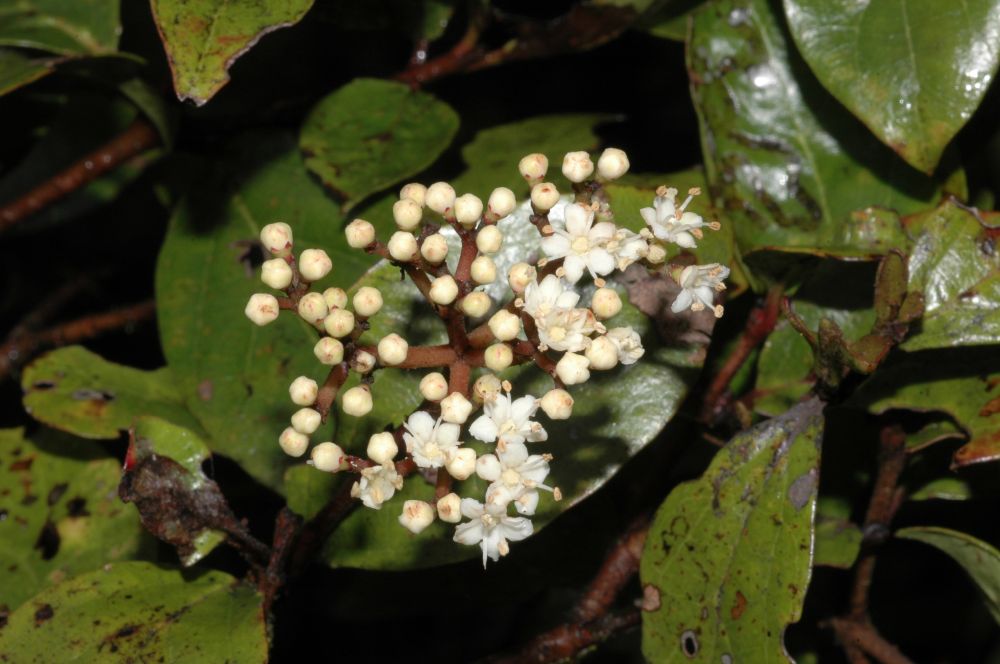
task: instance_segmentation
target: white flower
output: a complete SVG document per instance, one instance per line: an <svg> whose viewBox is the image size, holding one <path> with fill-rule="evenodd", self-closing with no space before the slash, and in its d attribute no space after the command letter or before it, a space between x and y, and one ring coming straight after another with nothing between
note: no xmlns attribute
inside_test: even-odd
<svg viewBox="0 0 1000 664"><path fill-rule="evenodd" d="M545 316L555 310L568 310L574 308L580 299L580 294L566 288L566 284L557 276L550 274L544 278L540 284L535 279L528 283L524 291L524 304L523 309L536 320Z"/></svg>
<svg viewBox="0 0 1000 664"><path fill-rule="evenodd" d="M695 248L697 244L696 240L702 237L701 227L706 226L715 229L718 224L707 224L700 215L685 210L690 201L701 191L695 188L691 189L687 198L680 206L676 205L677 190L673 188L661 188L657 192L652 208L642 208L639 212L657 239L672 242L684 248Z"/></svg>
<svg viewBox="0 0 1000 664"><path fill-rule="evenodd" d="M396 491L403 487L403 478L399 476L393 464L388 463L383 465L377 465L361 470L361 480L354 483L351 492L352 497L359 498L365 506L374 509L380 509L383 503L391 499Z"/></svg>
<svg viewBox="0 0 1000 664"><path fill-rule="evenodd" d="M556 491L543 483L550 471L548 461L551 457L547 455L529 455L527 448L523 443L511 443L503 450L498 450L496 455L490 454L481 456L477 462L477 474L483 479L491 482L486 493L486 503L491 504L506 505L512 501L519 513L530 516L534 514L539 500L538 488L553 492Z"/></svg>
<svg viewBox="0 0 1000 664"><path fill-rule="evenodd" d="M615 260L617 269L623 271L630 265L646 256L649 249L647 240L640 235L624 228L618 228L612 238L605 247Z"/></svg>
<svg viewBox="0 0 1000 664"><path fill-rule="evenodd" d="M566 207L565 216L565 227L554 226L554 234L543 239L541 245L543 252L551 259L564 258L563 267L567 281L574 284L582 277L585 267L594 278L600 275L607 275L615 269L615 260L603 246L614 237L616 226L610 222L600 222L594 225L594 212L578 204L571 204Z"/></svg>
<svg viewBox="0 0 1000 664"><path fill-rule="evenodd" d="M637 360L641 358L645 352L642 346L640 336L630 327L618 327L608 331L606 335L609 340L614 344L618 351L618 359L621 364L626 365L634 364Z"/></svg>
<svg viewBox="0 0 1000 664"><path fill-rule="evenodd" d="M526 442L539 442L547 439L547 433L540 423L531 421L539 407L539 401L530 394L512 401L510 393L498 394L484 403L484 414L477 418L469 428L469 434L486 443L497 441L499 450L509 444L520 444Z"/></svg>
<svg viewBox="0 0 1000 664"><path fill-rule="evenodd" d="M403 438L407 448L407 452L411 454L416 465L421 468L438 468L446 464L459 445L460 425L443 422L439 419L435 420L430 414L424 411L417 411L410 415L404 425Z"/></svg>
<svg viewBox="0 0 1000 664"><path fill-rule="evenodd" d="M703 265L694 265L686 267L677 279L682 289L671 306L671 310L676 313L683 311L690 307L691 311L700 311L707 307L714 310L716 317L721 317L723 312L723 306L714 304L715 292L725 290L725 285L723 281L730 275L730 269L717 263Z"/></svg>
<svg viewBox="0 0 1000 664"><path fill-rule="evenodd" d="M589 337L599 327L594 314L590 309L577 308L569 310L554 310L545 317L536 320L536 326L542 347L541 350L554 349L552 350L577 352L588 347L591 341Z"/></svg>
<svg viewBox="0 0 1000 664"><path fill-rule="evenodd" d="M468 545L480 544L483 554L483 564L485 569L487 558L495 561L510 551L508 541L520 541L531 535L533 530L531 521L523 517L511 517L506 514L506 507L494 504L485 505L471 498L464 498L461 502L461 513L471 520L456 527L454 541Z"/></svg>

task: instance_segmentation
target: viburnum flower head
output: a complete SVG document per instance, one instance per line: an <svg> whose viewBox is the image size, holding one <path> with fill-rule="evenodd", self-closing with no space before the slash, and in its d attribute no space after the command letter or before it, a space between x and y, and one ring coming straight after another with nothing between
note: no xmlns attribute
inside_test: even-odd
<svg viewBox="0 0 1000 664"><path fill-rule="evenodd" d="M704 265L694 265L686 267L676 279L682 288L671 306L671 310L676 313L683 311L689 308L693 311L700 311L706 308L712 309L716 317L721 317L723 313L723 305L714 305L714 299L715 293L725 290L724 280L730 275L730 268L716 263Z"/></svg>
<svg viewBox="0 0 1000 664"><path fill-rule="evenodd" d="M577 283L586 269L594 278L612 273L616 266L614 258L604 247L615 235L616 227L612 222L602 222L594 223L594 211L579 204L572 204L565 207L565 227L553 227L554 234L542 240L541 245L543 251L549 259L564 259L562 268L569 283Z"/></svg>
<svg viewBox="0 0 1000 664"><path fill-rule="evenodd" d="M523 517L512 517L506 514L506 506L491 504L485 505L471 498L464 498L461 502L461 515L471 520L457 526L453 540L468 545L480 545L483 553L483 566L486 567L487 559L495 561L509 552L509 541L520 541L531 535L533 530L531 521Z"/></svg>
<svg viewBox="0 0 1000 664"><path fill-rule="evenodd" d="M404 424L403 438L408 452L412 455L414 463L421 468L439 468L446 464L459 445L460 425L437 420L425 411L417 411L410 415Z"/></svg>
<svg viewBox="0 0 1000 664"><path fill-rule="evenodd" d="M700 191L697 187L690 189L687 197L679 207L676 203L677 188L659 187L652 207L642 208L640 214L656 238L676 244L684 248L697 248L697 241L703 234L700 228L707 226L713 230L718 230L719 226L718 222L706 223L699 214L685 210L687 206Z"/></svg>
<svg viewBox="0 0 1000 664"><path fill-rule="evenodd" d="M481 441L488 443L496 442L501 449L511 443L538 442L547 440L547 433L540 423L531 420L539 408L539 400L529 394L513 401L509 391L484 401L484 413L473 422L469 429L469 434Z"/></svg>
<svg viewBox="0 0 1000 664"><path fill-rule="evenodd" d="M519 513L529 516L535 513L539 499L538 489L542 489L556 494L556 490L543 483L550 471L547 455L529 455L526 445L522 443L510 443L503 449L498 449L496 454L487 454L478 458L476 471L479 477L491 483L486 492L486 502L505 505L512 502Z"/></svg>
<svg viewBox="0 0 1000 664"><path fill-rule="evenodd" d="M396 491L403 487L403 478L398 474L393 463L387 463L383 465L376 465L362 470L360 479L352 485L351 497L359 498L365 506L374 509L380 509L383 503L391 499Z"/></svg>

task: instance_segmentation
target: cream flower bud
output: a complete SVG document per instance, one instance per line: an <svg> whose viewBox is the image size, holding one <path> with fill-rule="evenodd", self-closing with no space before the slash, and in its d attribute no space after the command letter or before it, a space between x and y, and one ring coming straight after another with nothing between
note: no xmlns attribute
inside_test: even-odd
<svg viewBox="0 0 1000 664"><path fill-rule="evenodd" d="M473 260L470 269L470 276L476 283L482 285L491 283L496 280L497 274L496 266L493 260L487 256L479 256Z"/></svg>
<svg viewBox="0 0 1000 664"><path fill-rule="evenodd" d="M473 404L459 392L453 392L440 401L441 409L441 417L446 422L461 424L465 423L473 409Z"/></svg>
<svg viewBox="0 0 1000 664"><path fill-rule="evenodd" d="M556 371L557 375L562 382L567 385L579 384L587 381L590 377L589 366L590 362L585 356L570 352L566 352L558 362L556 366Z"/></svg>
<svg viewBox="0 0 1000 664"><path fill-rule="evenodd" d="M522 294L525 290L528 284L537 279L537 270L532 266L523 262L513 264L508 272L508 282L512 290L517 294Z"/></svg>
<svg viewBox="0 0 1000 664"><path fill-rule="evenodd" d="M509 341L516 338L521 329L521 322L520 317L502 308L494 314L488 322L488 327L496 339L500 341Z"/></svg>
<svg viewBox="0 0 1000 664"><path fill-rule="evenodd" d="M456 493L449 493L438 500L436 505L437 509L438 518L447 523L457 523L461 521L462 517L460 509L461 499Z"/></svg>
<svg viewBox="0 0 1000 664"><path fill-rule="evenodd" d="M345 469L345 454L342 448L338 445L332 442L323 442L314 447L311 453L312 465L317 469L326 472L335 472Z"/></svg>
<svg viewBox="0 0 1000 664"><path fill-rule="evenodd" d="M422 219L423 209L417 202L409 198L404 198L393 204L393 218L398 228L405 231L411 231L419 227Z"/></svg>
<svg viewBox="0 0 1000 664"><path fill-rule="evenodd" d="M457 296L459 291L457 283L451 275L444 275L434 279L431 283L429 294L431 300L436 303L442 305L448 305L452 303Z"/></svg>
<svg viewBox="0 0 1000 664"><path fill-rule="evenodd" d="M264 226L261 230L260 235L260 240L267 250L274 255L280 257L284 257L290 255L293 242L293 236L291 227L287 224L283 222L275 222Z"/></svg>
<svg viewBox="0 0 1000 664"><path fill-rule="evenodd" d="M305 280L311 282L317 281L329 274L333 267L332 262L327 253L321 249L307 249L300 254L298 264L300 273Z"/></svg>
<svg viewBox="0 0 1000 664"><path fill-rule="evenodd" d="M353 301L354 310L358 316L367 317L373 316L380 310L383 305L383 298L381 293L377 288L365 286L360 288L354 296Z"/></svg>
<svg viewBox="0 0 1000 664"><path fill-rule="evenodd" d="M424 202L430 209L439 214L444 215L454 207L456 196L454 188L449 184L445 182L438 182L433 184L427 189Z"/></svg>
<svg viewBox="0 0 1000 664"><path fill-rule="evenodd" d="M502 468L499 460L497 456L493 454L484 454L477 459L475 466L475 472L480 478L490 482L498 480L502 473Z"/></svg>
<svg viewBox="0 0 1000 664"><path fill-rule="evenodd" d="M665 261L667 254L666 249L661 245L654 243L650 243L648 249L646 256L646 260L651 264L658 264Z"/></svg>
<svg viewBox="0 0 1000 664"><path fill-rule="evenodd" d="M291 418L291 424L294 430L305 435L309 435L315 432L321 423L321 416L319 412L312 408L306 407L300 409L293 414Z"/></svg>
<svg viewBox="0 0 1000 664"><path fill-rule="evenodd" d="M454 200L454 211L456 220L466 228L473 228L483 214L483 203L478 197L472 194L465 194Z"/></svg>
<svg viewBox="0 0 1000 664"><path fill-rule="evenodd" d="M476 464L476 452L470 448L457 448L446 462L446 468L449 474L456 480L462 481L471 476L475 470Z"/></svg>
<svg viewBox="0 0 1000 664"><path fill-rule="evenodd" d="M499 251L502 246L503 238L502 232L494 225L486 225L478 231L476 238L477 249L484 254L494 254Z"/></svg>
<svg viewBox="0 0 1000 664"><path fill-rule="evenodd" d="M484 352L484 363L486 367L493 371L502 371L510 366L513 360L513 354L511 349L507 344L501 343L497 343L486 348Z"/></svg>
<svg viewBox="0 0 1000 664"><path fill-rule="evenodd" d="M323 295L325 301L330 311L336 308L344 308L346 305L348 300L346 292L342 289L338 287L331 287L324 290Z"/></svg>
<svg viewBox="0 0 1000 664"><path fill-rule="evenodd" d="M597 289L594 293L591 302L591 308L595 315L599 319L608 319L618 314L621 310L623 305L619 295L613 288L603 287Z"/></svg>
<svg viewBox="0 0 1000 664"><path fill-rule="evenodd" d="M367 247L375 241L375 228L371 223L363 219L358 218L354 220L346 226L345 231L346 238L349 246L359 249Z"/></svg>
<svg viewBox="0 0 1000 664"><path fill-rule="evenodd" d="M369 438L367 449L367 456L373 461L381 465L391 463L398 452L398 446L392 433L388 432L381 432L373 435Z"/></svg>
<svg viewBox="0 0 1000 664"><path fill-rule="evenodd" d="M248 319L258 326L266 325L276 320L279 314L280 308L278 301L273 295L259 293L251 296L245 308L244 312Z"/></svg>
<svg viewBox="0 0 1000 664"><path fill-rule="evenodd" d="M427 187L419 183L410 183L401 188L399 194L399 198L402 199L408 198L416 202L418 205L423 206L425 202Z"/></svg>
<svg viewBox="0 0 1000 664"><path fill-rule="evenodd" d="M606 148L599 158L597 165L597 169L600 176L608 180L618 179L622 176L629 170L630 164L627 155L623 150L616 148Z"/></svg>
<svg viewBox="0 0 1000 664"><path fill-rule="evenodd" d="M292 402L301 406L312 406L316 399L318 394L318 385L316 381L304 376L298 376L290 385L289 392Z"/></svg>
<svg viewBox="0 0 1000 664"><path fill-rule="evenodd" d="M421 532L433 522L435 509L429 503L417 500L408 500L404 502L402 511L399 517L399 523L415 535Z"/></svg>
<svg viewBox="0 0 1000 664"><path fill-rule="evenodd" d="M446 259L449 249L446 238L442 234L435 233L426 237L420 246L420 253L428 262L435 265L439 264Z"/></svg>
<svg viewBox="0 0 1000 664"><path fill-rule="evenodd" d="M346 309L335 309L326 316L323 321L324 328L329 335L336 338L341 338L351 334L355 326L355 318L353 313Z"/></svg>
<svg viewBox="0 0 1000 664"><path fill-rule="evenodd" d="M568 392L562 389L557 388L551 390L543 396L540 401L540 405L542 409L550 419L557 420L563 420L567 419L571 416L574 403L574 400Z"/></svg>
<svg viewBox="0 0 1000 664"><path fill-rule="evenodd" d="M367 374L373 370L377 361L375 355L363 350L356 350L350 359L349 365L350 369L360 374Z"/></svg>
<svg viewBox="0 0 1000 664"><path fill-rule="evenodd" d="M295 430L294 428L288 427L279 435L279 445L286 454L293 457L299 457L303 455L308 447L309 441L308 436Z"/></svg>
<svg viewBox="0 0 1000 664"><path fill-rule="evenodd" d="M507 216L512 213L516 207L517 203L515 195L511 190L505 187L497 187L491 194L488 200L487 218L494 221Z"/></svg>
<svg viewBox="0 0 1000 664"><path fill-rule="evenodd" d="M369 388L365 385L352 387L342 395L342 409L344 413L357 417L363 416L369 413L373 406L373 399Z"/></svg>
<svg viewBox="0 0 1000 664"><path fill-rule="evenodd" d="M322 322L328 313L328 308L322 294L311 292L304 295L299 301L297 309L300 316L309 323L317 325Z"/></svg>
<svg viewBox="0 0 1000 664"><path fill-rule="evenodd" d="M601 335L593 339L590 345L585 352L586 357L590 362L590 368L597 370L607 370L616 366L618 362L618 348L607 336Z"/></svg>
<svg viewBox="0 0 1000 664"><path fill-rule="evenodd" d="M545 182L534 185L531 191L531 201L534 209L540 213L548 212L559 200L559 193L556 187L550 183Z"/></svg>
<svg viewBox="0 0 1000 664"><path fill-rule="evenodd" d="M462 311L471 318L478 318L484 316L489 310L492 305L492 300L486 293L479 291L473 291L464 297L461 302Z"/></svg>
<svg viewBox="0 0 1000 664"><path fill-rule="evenodd" d="M338 364L343 361L344 351L343 344L337 339L328 336L324 336L314 345L314 354L321 363L325 365L333 365Z"/></svg>
<svg viewBox="0 0 1000 664"><path fill-rule="evenodd" d="M283 258L275 258L263 262L261 266L261 281L270 287L278 290L282 290L288 287L291 283L293 275L292 269Z"/></svg>
<svg viewBox="0 0 1000 664"><path fill-rule="evenodd" d="M447 396L448 392L448 383L446 378L439 372L431 372L424 376L420 382L419 389L422 396L429 401L439 401Z"/></svg>
<svg viewBox="0 0 1000 664"><path fill-rule="evenodd" d="M568 152L564 157L562 165L562 172L567 179L575 183L579 183L589 178L592 174L594 169L594 165L588 154L583 151Z"/></svg>
<svg viewBox="0 0 1000 664"><path fill-rule="evenodd" d="M408 351L408 345L407 341L397 334L393 333L381 338L377 345L378 356L382 363L389 366L394 366L403 363L406 359ZM615 355L617 359L617 350L615 350Z"/></svg>
<svg viewBox="0 0 1000 664"><path fill-rule="evenodd" d="M418 245L416 239L413 234L405 231L397 231L391 237L387 246L390 256L397 261L406 262L411 261L416 255L418 251Z"/></svg>
<svg viewBox="0 0 1000 664"><path fill-rule="evenodd" d="M474 383L472 392L475 402L481 404L491 399L501 392L502 386L500 379L495 375L490 372L479 377Z"/></svg>
<svg viewBox="0 0 1000 664"><path fill-rule="evenodd" d="M529 184L532 184L540 181L544 178L548 168L548 160L546 156L540 153L532 153L522 158L519 163L518 168L520 173Z"/></svg>

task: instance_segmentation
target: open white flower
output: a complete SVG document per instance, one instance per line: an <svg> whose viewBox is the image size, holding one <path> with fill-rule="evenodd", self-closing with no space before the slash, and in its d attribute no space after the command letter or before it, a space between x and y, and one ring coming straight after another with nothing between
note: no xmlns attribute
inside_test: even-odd
<svg viewBox="0 0 1000 664"><path fill-rule="evenodd" d="M426 411L417 411L410 415L404 425L403 438L408 451L412 456L414 463L421 468L438 468L446 464L459 446L460 425L436 420Z"/></svg>
<svg viewBox="0 0 1000 664"><path fill-rule="evenodd" d="M547 433L541 424L530 419L538 411L540 401L530 394L512 401L509 391L505 394L498 394L484 403L484 414L477 418L469 428L470 435L486 443L497 442L499 450L510 444L543 441L547 439Z"/></svg>
<svg viewBox="0 0 1000 664"><path fill-rule="evenodd" d="M583 350L591 344L589 336L599 328L596 318L590 309L577 308L569 310L557 310L553 311L543 318L536 319L536 327L541 345L541 350L554 349L552 350L576 352Z"/></svg>
<svg viewBox="0 0 1000 664"><path fill-rule="evenodd" d="M671 306L671 310L676 313L683 311L689 308L693 311L700 311L706 308L711 308L717 317L721 317L723 312L723 305L714 305L714 299L715 293L726 289L723 281L730 275L730 268L716 263L704 265L694 265L686 267L677 279L682 289Z"/></svg>
<svg viewBox="0 0 1000 664"><path fill-rule="evenodd" d="M617 269L623 271L635 262L645 257L649 250L648 241L640 235L624 228L618 228L612 238L605 247L615 260Z"/></svg>
<svg viewBox="0 0 1000 664"><path fill-rule="evenodd" d="M498 449L497 454L482 455L477 461L477 473L482 479L491 482L486 493L486 503L491 504L506 505L512 502L519 513L530 516L534 514L539 500L538 488L555 493L555 489L543 483L550 471L549 464L550 455L529 455L526 445L522 443L511 443L503 450Z"/></svg>
<svg viewBox="0 0 1000 664"><path fill-rule="evenodd" d="M570 289L566 288L566 284L558 276L550 274L543 279L541 283L536 280L529 282L524 291L524 301L523 310L537 320L556 310L566 310L574 308L580 299L580 294Z"/></svg>
<svg viewBox="0 0 1000 664"><path fill-rule="evenodd" d="M701 227L708 226L714 230L718 228L717 222L706 223L700 215L686 210L687 205L700 191L695 188L689 190L688 196L680 206L676 205L677 189L660 187L651 208L641 208L640 214L656 238L674 243L684 248L695 248L697 244L696 240L702 237Z"/></svg>
<svg viewBox="0 0 1000 664"><path fill-rule="evenodd" d="M606 337L616 346L618 353L618 359L621 364L626 365L634 364L643 356L645 351L642 345L640 336L630 327L620 327L611 329L607 332Z"/></svg>
<svg viewBox="0 0 1000 664"><path fill-rule="evenodd" d="M543 251L549 259L564 259L563 267L568 283L575 283L581 278L585 269L594 277L610 274L615 268L615 260L603 246L615 235L616 227L612 222L594 223L594 212L578 204L571 204L566 207L564 227L554 225L554 234L543 239L541 245Z"/></svg>
<svg viewBox="0 0 1000 664"><path fill-rule="evenodd" d="M392 462L382 465L376 465L362 470L360 480L355 482L351 491L352 497L359 498L365 506L374 509L380 509L383 503L391 499L396 491L403 487L403 479L397 472Z"/></svg>
<svg viewBox="0 0 1000 664"><path fill-rule="evenodd" d="M461 502L461 514L471 520L457 526L453 539L456 542L468 545L480 545L483 553L483 566L486 567L487 559L495 561L509 552L509 541L520 541L531 535L533 530L531 521L523 517L511 517L506 514L506 506L491 504L485 505L471 498L464 498Z"/></svg>

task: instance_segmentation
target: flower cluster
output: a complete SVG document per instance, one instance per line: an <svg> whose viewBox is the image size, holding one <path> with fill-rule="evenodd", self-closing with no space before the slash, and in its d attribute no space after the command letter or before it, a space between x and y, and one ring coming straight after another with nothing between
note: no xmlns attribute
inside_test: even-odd
<svg viewBox="0 0 1000 664"><path fill-rule="evenodd" d="M254 294L244 312L257 325L271 323L282 310L292 310L318 331L313 355L330 370L322 385L305 375L294 379L288 392L298 408L277 441L287 455L303 456L337 402L346 417L363 417L373 409L372 374L386 366L407 370L444 369L424 374L418 387L424 403L395 430L370 435L362 456L347 453L363 441L320 442L312 447L309 463L320 471L355 473L351 494L369 508L381 509L412 475L434 482L435 501L406 500L398 521L416 535L437 519L455 524L454 541L481 547L484 562L507 554L510 542L527 538L542 494L560 501L562 492L548 480L553 455L534 451L550 437L539 413L550 421L570 418L575 402L566 388L586 382L592 373L635 363L645 354L639 334L630 327L612 323L624 306L618 291L604 279L640 260L655 269L667 260L666 242L692 250L706 229L717 230L720 226L687 209L697 189L678 206L676 189L660 187L651 207L640 210L646 225L638 233L617 225L602 184L625 175L630 165L625 152L609 147L594 164L586 151L565 154L561 172L573 185L572 201L546 180L549 160L539 153L523 157L518 168L530 188L530 201L519 208L514 191L499 186L485 202L473 194L458 195L449 183L406 184L392 210L397 229L384 244L371 223L357 218L345 228L348 245L391 261L412 280L447 329L448 344L414 347L395 332L366 345L369 320L383 309L382 293L365 285L349 296L342 288L312 288L334 268L330 257L322 249L306 249L294 257L292 229L285 223L271 223L261 231L261 242L273 257L261 266L261 281L284 295ZM676 265L662 271L676 279L679 289L672 311L711 309L719 317L723 311L714 301L730 271L722 265ZM541 259L514 263L506 272L507 297L496 297L499 270L495 259L514 223L533 224L540 238ZM519 364L534 364L551 377L553 388L541 396L515 395L503 372ZM475 475L488 484L485 495L461 498L454 485ZM580 283L588 277L595 286L585 306ZM361 378L357 386L343 389L352 372ZM450 249L448 235L461 241L460 251Z"/></svg>

